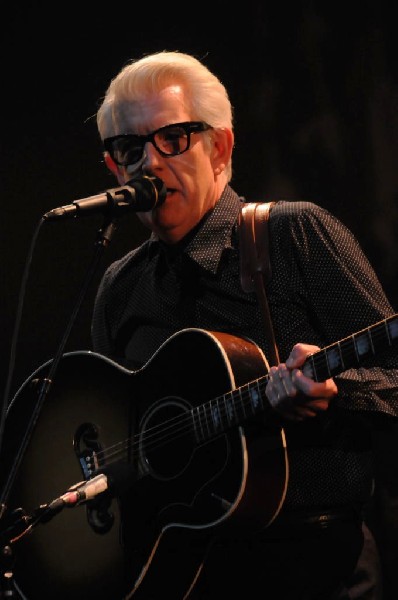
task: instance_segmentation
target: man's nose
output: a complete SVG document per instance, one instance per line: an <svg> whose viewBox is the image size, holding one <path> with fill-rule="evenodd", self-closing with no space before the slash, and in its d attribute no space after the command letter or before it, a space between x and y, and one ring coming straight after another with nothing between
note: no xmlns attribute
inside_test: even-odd
<svg viewBox="0 0 398 600"><path fill-rule="evenodd" d="M142 167L144 171L147 170L151 170L159 165L160 161L163 159L152 142L149 141L144 145L143 163Z"/></svg>

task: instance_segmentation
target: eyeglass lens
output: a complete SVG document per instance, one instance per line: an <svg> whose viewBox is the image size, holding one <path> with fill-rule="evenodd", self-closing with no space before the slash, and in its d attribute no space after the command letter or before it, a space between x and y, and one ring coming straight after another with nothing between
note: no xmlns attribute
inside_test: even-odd
<svg viewBox="0 0 398 600"><path fill-rule="evenodd" d="M189 135L182 126L170 126L147 136L132 136L121 137L114 141L113 146L113 154L114 158L118 164L129 165L137 163L142 157L146 141L151 141L160 153L169 156L177 155L184 152L188 149L189 141Z"/></svg>

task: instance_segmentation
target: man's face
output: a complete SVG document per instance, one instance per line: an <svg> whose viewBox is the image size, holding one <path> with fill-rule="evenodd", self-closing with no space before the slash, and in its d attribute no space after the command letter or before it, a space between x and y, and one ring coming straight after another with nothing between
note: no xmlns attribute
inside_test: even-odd
<svg viewBox="0 0 398 600"><path fill-rule="evenodd" d="M150 141L145 144L143 161L140 172L162 179L167 189L167 194L165 202L151 211L137 213L143 224L155 232L160 238L169 243L175 243L184 237L214 205L224 189L226 182L223 170L232 150L232 133L224 130L210 130L204 132L192 133L188 150L182 154L166 157L161 155ZM159 93L148 95L143 101L126 104L119 113L118 126L118 133L124 134L131 133L141 135L146 135L166 125L197 120L189 111L182 87L176 84L165 88ZM119 167L117 175L121 185L132 178L132 172L130 167Z"/></svg>

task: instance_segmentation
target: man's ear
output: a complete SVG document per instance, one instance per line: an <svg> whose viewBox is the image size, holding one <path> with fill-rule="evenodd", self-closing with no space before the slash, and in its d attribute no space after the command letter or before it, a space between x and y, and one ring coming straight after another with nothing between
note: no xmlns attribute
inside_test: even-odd
<svg viewBox="0 0 398 600"><path fill-rule="evenodd" d="M215 174L222 172L231 159L234 142L234 134L230 129L226 128L215 129L214 134L214 143L212 161Z"/></svg>
<svg viewBox="0 0 398 600"><path fill-rule="evenodd" d="M112 173L116 178L119 184L122 185L125 183L124 179L117 164L115 163L111 157L108 152L104 152L104 161L107 167Z"/></svg>

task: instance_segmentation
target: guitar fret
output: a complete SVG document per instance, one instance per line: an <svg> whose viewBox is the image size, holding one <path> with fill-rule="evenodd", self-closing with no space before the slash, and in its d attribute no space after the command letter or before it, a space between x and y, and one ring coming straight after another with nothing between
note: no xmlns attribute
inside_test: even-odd
<svg viewBox="0 0 398 600"><path fill-rule="evenodd" d="M201 406L201 415L200 419L201 423L203 437L204 441L208 436L208 427L206 411L206 404L205 404Z"/></svg>
<svg viewBox="0 0 398 600"><path fill-rule="evenodd" d="M385 321L384 326L386 333L388 341L388 343L391 347L392 343L392 339L391 339L389 327L387 321L386 323Z"/></svg>
<svg viewBox="0 0 398 600"><path fill-rule="evenodd" d="M356 343L355 339L355 335L352 335L353 345L357 362L359 362L359 357Z"/></svg>
<svg viewBox="0 0 398 600"><path fill-rule="evenodd" d="M240 405L244 420L247 416L244 401L242 395L242 387L241 387L237 390L238 392L240 401Z"/></svg>
<svg viewBox="0 0 398 600"><path fill-rule="evenodd" d="M241 393L241 388L237 388L239 389L235 389L233 393L235 394L236 400L234 404L236 422L239 423L243 420L245 420L247 417L243 400Z"/></svg>
<svg viewBox="0 0 398 600"><path fill-rule="evenodd" d="M250 406L251 404L253 414L255 414L259 409L259 405L261 408L263 407L262 398L260 393L258 379L255 383L257 389L254 389L253 386L247 386L249 391L250 401Z"/></svg>
<svg viewBox="0 0 398 600"><path fill-rule="evenodd" d="M340 363L343 369L345 370L345 364L342 352L341 345L340 343L337 344L338 350L338 351L340 359Z"/></svg>
<svg viewBox="0 0 398 600"><path fill-rule="evenodd" d="M318 374L315 365L314 354L309 354L311 355L308 355L304 364L302 368L303 372L307 377L312 378L317 381L318 381Z"/></svg>
<svg viewBox="0 0 398 600"><path fill-rule="evenodd" d="M332 347L327 350L328 366L328 372L329 378L338 370L342 367L343 362L340 345L338 343L337 348Z"/></svg>
<svg viewBox="0 0 398 600"><path fill-rule="evenodd" d="M214 401L216 405L213 409L211 404L212 400L210 403L210 409L213 425L214 427L214 431L217 432L220 430L221 421L221 417L218 405L217 399L214 400Z"/></svg>
<svg viewBox="0 0 398 600"><path fill-rule="evenodd" d="M367 355L371 350L374 355L374 349L369 329L363 333L359 334L356 337L354 334L353 338L357 340L355 344L356 354L357 361L359 362L360 358Z"/></svg>
<svg viewBox="0 0 398 600"><path fill-rule="evenodd" d="M211 432L209 424L207 406L212 403L211 402L204 405L203 404L203 409L205 421L205 423L207 431L207 437L210 438L211 436Z"/></svg>
<svg viewBox="0 0 398 600"><path fill-rule="evenodd" d="M225 410L227 417L229 426L230 425L231 425L235 422L234 415L235 417L234 405L232 401L232 395L233 394L229 393L224 395L224 398Z"/></svg>
<svg viewBox="0 0 398 600"><path fill-rule="evenodd" d="M380 326L373 336L370 328L370 334L369 334L372 344L373 354L376 354L379 348L382 349L386 344L390 346L392 345L394 341L393 337L394 333L394 325L396 329L396 334L398 334L398 322L396 319L395 323L391 322L389 326L385 322L384 326Z"/></svg>
<svg viewBox="0 0 398 600"><path fill-rule="evenodd" d="M326 365L328 376L329 377L331 377L331 371L329 361L329 352L327 351L324 352L325 355Z"/></svg>
<svg viewBox="0 0 398 600"><path fill-rule="evenodd" d="M367 333L370 343L370 344L372 351L373 355L375 354L375 350L373 341L372 334L369 328L368 327Z"/></svg>
<svg viewBox="0 0 398 600"><path fill-rule="evenodd" d="M350 366L357 364L359 360L357 350L353 336L351 336L345 340L341 341L341 348L344 358L344 363Z"/></svg>
<svg viewBox="0 0 398 600"><path fill-rule="evenodd" d="M194 422L194 427L196 435L196 438L198 442L205 439L202 425L200 415L200 406L194 408L192 413ZM195 419L194 415L194 411L198 412L197 413L197 418ZM196 423L199 427L201 432L198 432L198 428L197 430Z"/></svg>
<svg viewBox="0 0 398 600"><path fill-rule="evenodd" d="M264 410L264 397L266 386L268 382L268 375L264 380L264 378L257 380L256 384L257 386L259 396L260 400L260 410ZM260 382L264 382L262 387Z"/></svg>

